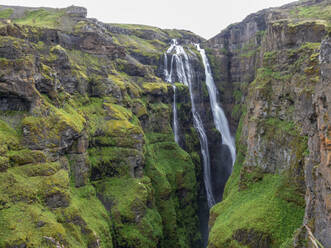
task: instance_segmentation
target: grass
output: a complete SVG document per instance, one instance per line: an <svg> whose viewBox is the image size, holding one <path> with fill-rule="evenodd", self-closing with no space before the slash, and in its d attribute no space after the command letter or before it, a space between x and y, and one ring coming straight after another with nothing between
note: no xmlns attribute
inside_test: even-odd
<svg viewBox="0 0 331 248"><path fill-rule="evenodd" d="M278 174L269 174L257 167L253 167L248 165L244 165L246 154L246 146L242 140L242 133L246 112L244 111L239 123L236 135L237 158L232 174L227 183L224 194L224 200L211 209L211 215L210 219L212 228L210 232L209 243L212 247L254 247L258 244L252 244L246 246L251 240L237 240L235 236L237 232L244 232L244 231L258 235L263 235L271 240L270 248L285 247L290 243L296 229L300 227L303 219L305 206L304 195L296 181L300 175L292 174L292 170L297 172L298 161L302 159L303 153L307 146L307 139L300 137L297 127L293 122L285 121L275 118L268 118L263 122L266 138L273 140L280 139L284 135L293 137L293 151L298 153L296 159L288 170Z"/></svg>
<svg viewBox="0 0 331 248"><path fill-rule="evenodd" d="M331 18L331 6L327 5L326 6L322 5L318 5L316 6L310 6L298 7L298 8L291 11L290 13L293 18L298 17L304 19L319 19L326 20L330 22Z"/></svg>
<svg viewBox="0 0 331 248"><path fill-rule="evenodd" d="M115 43L119 45L124 46L129 49L135 51L139 53L152 55L153 54L160 54L160 45L162 48L166 48L167 44L163 43L156 43L150 40L143 39L134 35L115 34L114 39Z"/></svg>
<svg viewBox="0 0 331 248"><path fill-rule="evenodd" d="M281 133L285 133L288 135L294 135L292 136L298 135L298 132L296 126L294 122L281 120L277 118L268 118L264 123L264 125L272 137L273 136L277 136L283 134Z"/></svg>
<svg viewBox="0 0 331 248"><path fill-rule="evenodd" d="M1 18L5 19L10 18L11 14L12 16L13 10L14 9L8 8L6 9L0 10L0 18Z"/></svg>
<svg viewBox="0 0 331 248"><path fill-rule="evenodd" d="M112 23L109 25L113 26L118 27L125 29L132 30L149 30L157 32L161 32L163 31L159 28L147 25L135 24L124 24Z"/></svg>
<svg viewBox="0 0 331 248"><path fill-rule="evenodd" d="M65 11L59 10L52 10L41 9L37 10L29 11L26 12L24 17L19 19L15 19L14 22L18 24L25 25L35 26L40 27L55 28L59 26L59 20L65 13Z"/></svg>
<svg viewBox="0 0 331 248"><path fill-rule="evenodd" d="M229 190L227 196L222 203L215 206L211 211L211 218L216 218L210 234L210 243L214 244L216 247L220 247L231 239L235 230L242 229L251 229L269 234L273 241L271 247L279 247L291 237L296 229L301 225L304 214L304 207L285 200L281 197L284 180L288 180L282 175L274 175L268 174L263 177L263 180L250 185L249 189L241 191L238 190L238 185ZM289 191L288 194L295 194L295 191ZM231 177L238 177L238 174L235 174Z"/></svg>

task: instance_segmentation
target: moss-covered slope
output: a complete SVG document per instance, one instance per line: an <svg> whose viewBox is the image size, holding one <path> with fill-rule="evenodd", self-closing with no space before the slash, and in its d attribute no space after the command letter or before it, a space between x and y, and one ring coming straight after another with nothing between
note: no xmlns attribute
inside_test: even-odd
<svg viewBox="0 0 331 248"><path fill-rule="evenodd" d="M0 247L200 247L199 222L197 218L197 181L200 159L195 157L199 150L187 149L194 157L194 164L190 154L183 150L175 143L171 126L173 88L161 80L158 70L161 55L171 39L176 37L185 41L202 39L189 32L159 29L147 26L104 24L92 19L86 19L86 9L77 7L62 9L35 9L1 6L0 11L0 112ZM192 147L199 147L198 143L191 142ZM182 94L189 92L183 87Z"/></svg>

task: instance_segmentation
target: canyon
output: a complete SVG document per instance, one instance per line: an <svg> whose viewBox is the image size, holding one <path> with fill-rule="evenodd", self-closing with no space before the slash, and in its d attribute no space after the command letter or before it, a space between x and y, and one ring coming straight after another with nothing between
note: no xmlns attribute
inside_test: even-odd
<svg viewBox="0 0 331 248"><path fill-rule="evenodd" d="M231 25L211 39L207 40L189 31L130 24L109 24L87 17L87 10L82 7L72 6L62 9L0 6L0 247L10 248L41 247L186 248L331 248L331 111L329 106L331 101L331 4L329 0L303 0L276 8L266 9L250 15L241 22Z"/></svg>

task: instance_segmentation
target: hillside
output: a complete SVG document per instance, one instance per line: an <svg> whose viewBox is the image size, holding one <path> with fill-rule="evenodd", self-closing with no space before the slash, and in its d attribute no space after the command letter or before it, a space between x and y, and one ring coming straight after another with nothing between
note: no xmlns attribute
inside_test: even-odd
<svg viewBox="0 0 331 248"><path fill-rule="evenodd" d="M331 186L330 149L331 56L331 3L327 0L308 0L268 9L250 15L241 22L233 24L208 41L189 31L161 29L152 26L104 23L92 18L87 18L87 9L73 6L63 9L0 6L0 247L39 247L190 248L206 247L211 248L316 248L315 241L320 248L331 247ZM237 155L233 169L229 148L224 142L225 137L217 128L210 90L206 83L208 68L197 43L206 50L213 78L218 91L215 95L229 122L230 129L235 139ZM208 198L214 196L216 204L210 208ZM208 192L207 182L213 190Z"/></svg>

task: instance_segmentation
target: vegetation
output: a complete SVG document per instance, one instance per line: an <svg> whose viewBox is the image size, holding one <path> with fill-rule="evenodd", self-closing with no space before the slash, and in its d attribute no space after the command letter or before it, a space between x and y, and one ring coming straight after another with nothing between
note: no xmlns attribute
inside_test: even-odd
<svg viewBox="0 0 331 248"><path fill-rule="evenodd" d="M56 28L59 24L59 20L65 13L64 11L56 10L39 9L39 10L28 11L26 12L24 17L19 19L14 20L14 22L18 24L34 26L41 27Z"/></svg>
<svg viewBox="0 0 331 248"><path fill-rule="evenodd" d="M13 11L13 9L9 8L4 9L0 10L0 18L1 18L5 19L10 17L12 15Z"/></svg>
<svg viewBox="0 0 331 248"><path fill-rule="evenodd" d="M116 247L167 247L168 242L177 247L190 247L199 243L196 197L196 169L191 157L174 142L170 123L171 103L164 101L163 95L168 93L169 87L155 75L153 67L141 63L137 60L119 59L111 60L105 56L100 56L39 41L34 42L8 36L0 39L0 47L12 47L14 54L0 59L0 63L9 76L14 67L18 73L27 73L22 79L28 78L30 71L38 75L29 100L34 102L31 111L7 111L1 113L0 128L0 178L3 182L0 187L0 246L52 247L57 244L72 247ZM182 31L162 31L154 27L122 26L135 34L127 36L116 34L113 39L131 53L144 58L158 60L167 45L163 40L151 40L144 37L146 30L156 32L169 41L168 33L182 35ZM38 37L40 29L31 27L61 28L66 13L61 10L40 9L26 12L23 18L13 20L20 26L22 34ZM160 185L158 179L159 174L164 184ZM195 154L195 162L200 158ZM74 32L80 32L77 26Z"/></svg>
<svg viewBox="0 0 331 248"><path fill-rule="evenodd" d="M173 89L159 77L158 65L171 38L194 41L203 39L187 31L161 29L144 25L112 24L100 27L91 21L71 19L64 10L39 9L25 12L22 18L11 20L16 24L2 30L18 37L0 36L1 56L0 60L2 88L0 122L0 247L140 247L161 248L174 247L187 248L201 247L197 213L197 199L202 176L199 139L195 129L188 125L192 120L188 87L177 83L177 109L182 124L181 136L183 149L175 142L171 125L172 98L167 98ZM255 79L251 84L239 82L226 85L228 68L224 69L222 58L234 55L240 62L247 61L262 51L256 44L267 34L261 30L242 47L231 54L228 48L214 50L206 48L213 74L222 95L226 95L227 90L233 92L234 104L232 114L234 121L240 120L236 136L237 160L225 189L223 202L214 206L211 211L211 229L209 243L211 247L256 247L262 242L272 248L287 248L291 246L296 229L301 226L304 213L303 162L309 154L307 133L302 130L295 116L300 110L297 104L302 98L310 100L316 84L319 80L319 43L305 43L301 46L266 52L262 58L262 66L257 70ZM114 50L113 58L95 51L93 45L84 51L66 48L40 35L47 28L55 29L65 37L84 37L86 30L101 29L113 43L106 49ZM260 143L261 147L276 145L291 155L290 160L284 167L273 171L264 168L258 161L259 150L252 156L247 139L248 128L252 128ZM293 30L304 21L329 22L329 7L299 7L291 12L296 19L288 27ZM1 9L0 19L10 18L13 9ZM184 48L193 56L200 56L191 44ZM6 110L10 105L21 107L24 103L29 106L19 111ZM193 69L203 71L201 57ZM205 84L201 93L203 98L208 96ZM116 54L116 49L125 52L125 56ZM261 108L252 114L252 106Z"/></svg>
<svg viewBox="0 0 331 248"><path fill-rule="evenodd" d="M195 168L189 155L181 149L178 146L173 140L170 142L165 140L155 143L150 143L147 145L146 170L147 175L152 179L152 183L156 192L156 204L162 218L164 237L161 242L161 247L191 247L190 245L199 241L200 237L197 230L197 217L195 214L197 206L193 203L196 196ZM159 134L151 133L147 135L149 141L155 141L156 137L160 137Z"/></svg>
<svg viewBox="0 0 331 248"><path fill-rule="evenodd" d="M290 241L296 229L301 225L304 212L304 197L301 193L298 195L300 191L296 185L289 183L292 180L287 172L279 174L271 174L264 172L258 167L250 167L244 165L246 153L246 146L241 143L243 138L241 135L245 114L244 114L241 119L238 129L236 139L238 154L234 169L225 189L224 198L222 203L215 205L211 211L211 221L212 227L209 238L209 243L217 247L229 246L234 247L256 247L257 243L253 242L264 242L272 247L282 247ZM286 133L292 133L294 128L293 124L289 123L285 125L280 121L273 119L269 119L265 123L276 130L280 129ZM260 241L254 239L244 238L246 233L257 236ZM277 134L270 130L270 134L277 138ZM239 233L242 233L239 239Z"/></svg>
<svg viewBox="0 0 331 248"><path fill-rule="evenodd" d="M325 20L330 21L331 15L331 6L322 4L319 4L321 5L299 7L295 9L290 12L293 18L294 17L298 17L304 19L312 19Z"/></svg>

